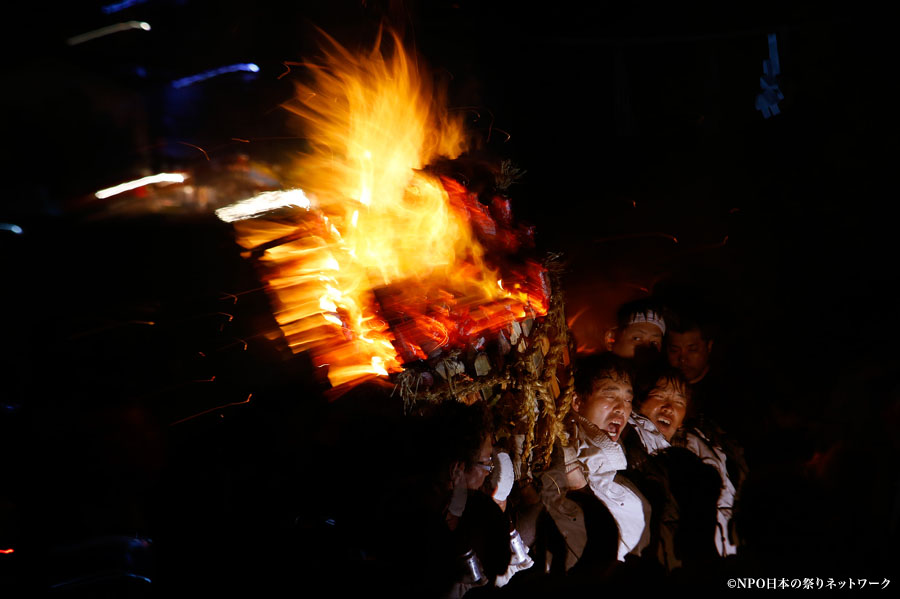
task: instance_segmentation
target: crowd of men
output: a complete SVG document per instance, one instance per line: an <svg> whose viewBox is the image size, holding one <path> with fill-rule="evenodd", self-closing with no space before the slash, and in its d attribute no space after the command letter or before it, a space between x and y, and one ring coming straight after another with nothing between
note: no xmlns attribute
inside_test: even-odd
<svg viewBox="0 0 900 599"><path fill-rule="evenodd" d="M567 440L556 441L549 466L531 477L515 476L512 460L500 443L495 444L490 409L482 403L445 402L421 407L410 419L403 468L392 470L387 493L377 493L366 510L372 514L365 537L367 561L360 579L400 595L450 597L488 595L529 596L569 589L591 589L597 585L660 584L699 580L723 569L743 547L740 527L741 491L749 472L741 442L727 426L738 422L722 391L711 357L715 349L715 329L696 314L646 299L621 306L616 327L607 334L607 351L577 357L574 362L575 394L573 408L565 422Z"/></svg>

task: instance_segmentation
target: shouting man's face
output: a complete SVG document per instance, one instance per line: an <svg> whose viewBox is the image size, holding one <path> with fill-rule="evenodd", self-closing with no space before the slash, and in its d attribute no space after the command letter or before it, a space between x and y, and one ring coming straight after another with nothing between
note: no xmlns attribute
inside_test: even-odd
<svg viewBox="0 0 900 599"><path fill-rule="evenodd" d="M621 377L615 376L601 378L595 381L591 395L586 398L579 398L577 408L579 414L606 432L613 441L618 441L632 411L633 390L631 381L627 376Z"/></svg>
<svg viewBox="0 0 900 599"><path fill-rule="evenodd" d="M688 395L687 390L675 382L660 379L642 403L639 411L653 422L666 439L670 441L675 433L681 426L687 410Z"/></svg>

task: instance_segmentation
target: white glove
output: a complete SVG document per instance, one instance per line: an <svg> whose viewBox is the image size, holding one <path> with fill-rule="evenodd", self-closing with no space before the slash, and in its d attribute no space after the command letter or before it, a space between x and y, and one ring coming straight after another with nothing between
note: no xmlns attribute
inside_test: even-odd
<svg viewBox="0 0 900 599"><path fill-rule="evenodd" d="M497 576L495 583L496 587L504 587L509 581L517 572L528 569L534 565L533 561L529 556L522 562L515 565L511 564L503 575Z"/></svg>
<svg viewBox="0 0 900 599"><path fill-rule="evenodd" d="M499 502L506 500L512 488L515 478L513 463L509 455L504 452L495 453L493 458L494 464L494 468L491 474L491 484L495 489L493 493L494 500Z"/></svg>

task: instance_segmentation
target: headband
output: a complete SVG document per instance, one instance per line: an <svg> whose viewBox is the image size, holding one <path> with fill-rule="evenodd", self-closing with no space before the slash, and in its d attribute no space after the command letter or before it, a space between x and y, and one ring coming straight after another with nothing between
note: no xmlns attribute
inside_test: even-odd
<svg viewBox="0 0 900 599"><path fill-rule="evenodd" d="M628 323L629 325L642 322L646 322L658 326L664 335L666 331L666 327L665 322L660 314L652 310L647 311L634 314L630 317Z"/></svg>

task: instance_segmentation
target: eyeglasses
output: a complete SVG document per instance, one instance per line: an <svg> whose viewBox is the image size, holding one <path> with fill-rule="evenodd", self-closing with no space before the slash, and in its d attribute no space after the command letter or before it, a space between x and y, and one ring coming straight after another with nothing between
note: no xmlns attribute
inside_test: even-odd
<svg viewBox="0 0 900 599"><path fill-rule="evenodd" d="M486 460L480 460L476 462L475 466L481 469L486 471L487 473L491 473L494 466L492 456Z"/></svg>

